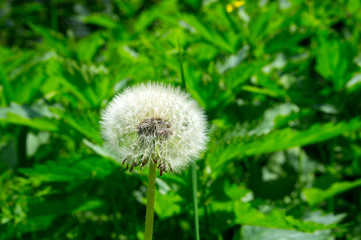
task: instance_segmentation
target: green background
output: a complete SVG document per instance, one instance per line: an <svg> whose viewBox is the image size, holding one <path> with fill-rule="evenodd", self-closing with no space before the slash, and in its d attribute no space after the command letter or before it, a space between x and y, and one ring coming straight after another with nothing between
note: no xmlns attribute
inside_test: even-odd
<svg viewBox="0 0 361 240"><path fill-rule="evenodd" d="M361 100L361 2L357 0L310 0L248 1L239 9L233 2L205 0L166 1L146 0L18 1L2 0L0 4L0 239L142 239L144 230L147 169L127 172L106 153L99 131L100 112L114 95L123 91L126 87L149 81L160 82L185 88L204 109L208 117L210 141L207 150L197 162L198 210L201 239L277 240L282 239L361 239ZM154 239L195 239L194 213L191 176L190 168L182 174L157 176ZM233 11L227 11L227 4L233 4Z"/></svg>

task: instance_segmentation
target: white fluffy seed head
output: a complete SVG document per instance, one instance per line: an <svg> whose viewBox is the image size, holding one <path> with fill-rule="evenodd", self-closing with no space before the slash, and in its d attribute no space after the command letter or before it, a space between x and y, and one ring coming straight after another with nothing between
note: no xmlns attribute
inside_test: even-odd
<svg viewBox="0 0 361 240"><path fill-rule="evenodd" d="M101 123L102 135L109 149L115 154L119 161L125 163L131 170L138 165L144 166L154 161L161 173L171 171L179 172L189 165L205 148L207 141L207 123L205 114L194 100L186 93L177 88L160 84L149 83L140 85L126 89L124 92L116 96L107 106L102 113L102 119Z"/></svg>

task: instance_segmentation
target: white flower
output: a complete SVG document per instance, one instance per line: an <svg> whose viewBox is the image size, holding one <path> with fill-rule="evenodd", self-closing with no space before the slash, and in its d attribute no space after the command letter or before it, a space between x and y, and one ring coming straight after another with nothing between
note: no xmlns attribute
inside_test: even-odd
<svg viewBox="0 0 361 240"><path fill-rule="evenodd" d="M106 144L117 157L120 162L126 163L128 169L129 165L131 172L135 166L140 164L141 168L151 161L155 162L162 175L163 172L172 171L179 172L189 165L205 148L207 140L207 123L205 114L194 100L186 93L177 88L160 84L149 83L145 85L144 84L129 88L122 93L116 96L108 105L102 113L101 121L102 135L106 142Z"/></svg>

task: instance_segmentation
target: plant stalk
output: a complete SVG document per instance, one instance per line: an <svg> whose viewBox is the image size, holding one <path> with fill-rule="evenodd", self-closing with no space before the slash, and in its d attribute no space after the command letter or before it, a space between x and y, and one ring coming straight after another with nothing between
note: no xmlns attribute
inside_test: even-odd
<svg viewBox="0 0 361 240"><path fill-rule="evenodd" d="M198 210L197 193L197 171L196 171L197 166L193 161L192 166L192 183L193 193L194 211L194 215L196 235L196 240L200 240L199 229L199 225Z"/></svg>
<svg viewBox="0 0 361 240"><path fill-rule="evenodd" d="M152 240L153 229L154 215L154 210L155 190L156 170L156 165L153 161L150 163L149 170L148 183L147 200L146 215L145 228L145 232L144 239L147 240Z"/></svg>

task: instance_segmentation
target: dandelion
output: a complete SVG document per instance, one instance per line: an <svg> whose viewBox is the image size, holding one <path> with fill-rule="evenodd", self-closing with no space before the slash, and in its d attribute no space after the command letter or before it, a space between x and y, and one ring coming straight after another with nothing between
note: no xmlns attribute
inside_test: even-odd
<svg viewBox="0 0 361 240"><path fill-rule="evenodd" d="M162 175L163 172L179 172L185 168L204 150L207 139L206 134L206 117L195 101L191 99L189 95L183 92L178 88L156 84L147 84L129 88L122 93L116 96L108 105L103 112L101 125L103 138L105 139L106 144L117 157L119 161L126 165L132 171L134 167L149 165L151 159L154 162Z"/></svg>
<svg viewBox="0 0 361 240"><path fill-rule="evenodd" d="M148 83L129 88L114 98L103 111L101 124L102 134L107 146L115 155L118 161L122 162L131 171L138 166L142 167L149 166L147 205L145 239L151 239L152 235L154 208L155 174L157 168L161 174L168 172L179 172L186 168L205 148L207 140L207 131L205 114L191 97L177 88L160 84Z"/></svg>

